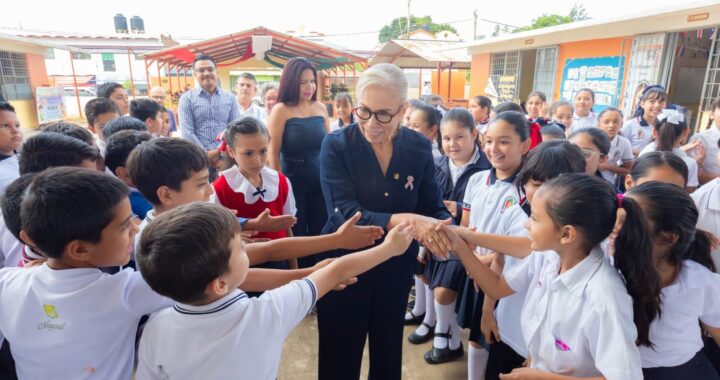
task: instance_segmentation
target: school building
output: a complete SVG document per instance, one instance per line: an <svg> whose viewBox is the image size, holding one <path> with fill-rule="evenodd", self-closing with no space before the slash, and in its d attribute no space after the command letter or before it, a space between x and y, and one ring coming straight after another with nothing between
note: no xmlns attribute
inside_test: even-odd
<svg viewBox="0 0 720 380"><path fill-rule="evenodd" d="M610 19L589 20L507 35L466 44L471 58L471 95L486 94L494 97L499 101L523 102L531 91L543 91L552 100L571 100L579 89L589 87L596 92L595 112L609 106L619 107L627 117L637 107L638 94L646 84L661 84L669 91L669 103L679 104L689 109L691 126L706 127L709 104L720 95L720 45L718 41L718 26L720 22L720 3L716 0L680 4L674 7L650 10L641 13Z"/></svg>

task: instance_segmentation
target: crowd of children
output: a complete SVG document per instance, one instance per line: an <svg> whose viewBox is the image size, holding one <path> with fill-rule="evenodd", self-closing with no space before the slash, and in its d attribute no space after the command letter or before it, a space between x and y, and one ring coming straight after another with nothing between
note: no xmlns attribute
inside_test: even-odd
<svg viewBox="0 0 720 380"><path fill-rule="evenodd" d="M414 303L408 308L404 324L417 326L408 337L409 344L429 344L423 359L432 366L468 357L468 379L720 379L720 247L720 101L714 102L707 130L692 137L685 109L668 103L668 94L660 85L645 88L637 111L628 119L618 108L597 109L592 89L577 90L573 99L552 101L540 91L530 92L523 107L512 102L493 105L489 97L475 96L466 108L443 109L435 97L408 101L402 124L431 140L436 180L451 220L437 222L438 242L420 250L415 269ZM185 139L168 137L169 125L162 106L149 99L128 100L122 86L107 84L85 108L87 128L64 122L49 124L24 142L13 106L0 102L0 342L0 378L39 379L142 379L209 378L276 379L284 340L326 293L353 285L361 274L405 251L417 236L412 225L364 226L359 212L332 234L294 237L291 230L298 218L291 180L267 166L271 138L263 121L248 115L230 123L223 135L227 166L211 184L207 151ZM334 98L338 118L333 131L357 122L352 96L344 92ZM296 259L338 249L363 250L301 269ZM463 344L461 330L469 329L469 343Z"/></svg>

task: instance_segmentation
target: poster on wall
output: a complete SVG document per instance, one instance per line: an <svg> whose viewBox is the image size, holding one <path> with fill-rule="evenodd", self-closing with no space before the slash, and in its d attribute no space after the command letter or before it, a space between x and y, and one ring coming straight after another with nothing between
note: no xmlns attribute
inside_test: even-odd
<svg viewBox="0 0 720 380"><path fill-rule="evenodd" d="M36 99L38 120L40 125L56 121L62 120L66 118L66 111L63 96L63 89L60 87L36 87Z"/></svg>
<svg viewBox="0 0 720 380"><path fill-rule="evenodd" d="M622 86L622 74L624 66L624 57L620 56L588 58L567 59L564 66L561 89L561 98L572 101L575 95L580 89L589 88L595 92L595 104L593 108L594 112L598 112L610 106L617 108Z"/></svg>
<svg viewBox="0 0 720 380"><path fill-rule="evenodd" d="M497 89L498 95L498 102L510 102L515 101L516 97L516 76L503 76L499 77Z"/></svg>

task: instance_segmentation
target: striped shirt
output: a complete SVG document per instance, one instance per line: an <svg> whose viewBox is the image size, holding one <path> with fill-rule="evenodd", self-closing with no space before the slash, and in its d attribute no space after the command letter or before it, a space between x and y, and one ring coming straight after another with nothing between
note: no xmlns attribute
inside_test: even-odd
<svg viewBox="0 0 720 380"><path fill-rule="evenodd" d="M215 139L226 127L228 123L237 119L241 116L239 104L233 94L218 87L212 95L200 87L198 87L183 94L179 103L179 113L180 129L183 137L207 150L216 149L220 143Z"/></svg>

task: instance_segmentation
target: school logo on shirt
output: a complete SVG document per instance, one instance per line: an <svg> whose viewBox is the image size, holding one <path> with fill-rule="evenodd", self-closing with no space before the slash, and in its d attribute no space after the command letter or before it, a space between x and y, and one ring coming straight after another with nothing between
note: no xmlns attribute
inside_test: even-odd
<svg viewBox="0 0 720 380"><path fill-rule="evenodd" d="M502 209L504 210L509 208L518 203L517 199L514 197L510 196L508 197L507 197L503 203Z"/></svg>
<svg viewBox="0 0 720 380"><path fill-rule="evenodd" d="M45 304L43 305L44 311L47 317L54 319L58 318L59 316L55 309L55 306L50 304Z"/></svg>

